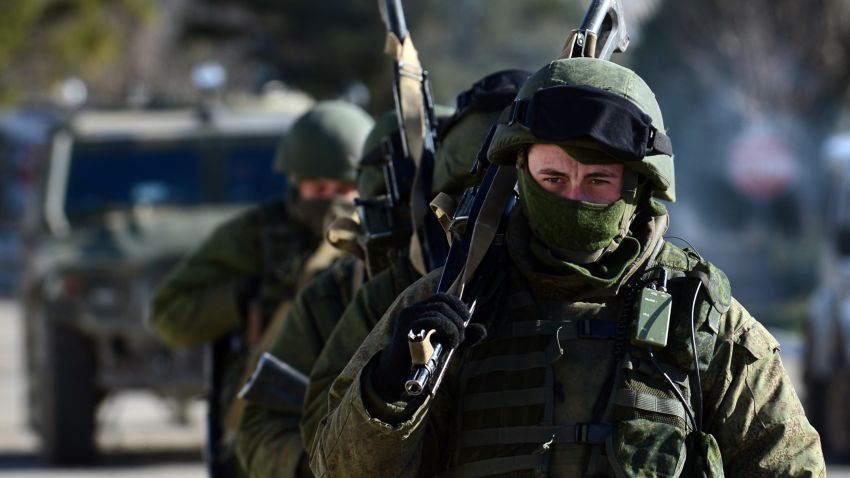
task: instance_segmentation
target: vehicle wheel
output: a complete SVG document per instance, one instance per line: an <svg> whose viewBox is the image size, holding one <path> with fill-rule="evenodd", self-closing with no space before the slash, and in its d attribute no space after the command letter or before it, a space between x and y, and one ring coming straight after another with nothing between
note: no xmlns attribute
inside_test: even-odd
<svg viewBox="0 0 850 478"><path fill-rule="evenodd" d="M824 402L822 428L823 433L821 437L825 455L830 459L843 462L850 460L850 407L846 406L850 398L850 369L845 368L836 374L824 391Z"/></svg>
<svg viewBox="0 0 850 478"><path fill-rule="evenodd" d="M822 444L824 439L825 430L824 428L827 416L826 409L826 401L825 397L830 385L824 381L809 378L805 382L805 396L804 405L806 416L811 425L818 431L821 436Z"/></svg>
<svg viewBox="0 0 850 478"><path fill-rule="evenodd" d="M50 465L81 465L91 463L96 458L95 431L95 415L98 399L95 383L95 352L92 342L69 327L48 319L44 328L45 348L39 376L40 384L38 389L41 394L38 401L40 416L39 422L44 456Z"/></svg>

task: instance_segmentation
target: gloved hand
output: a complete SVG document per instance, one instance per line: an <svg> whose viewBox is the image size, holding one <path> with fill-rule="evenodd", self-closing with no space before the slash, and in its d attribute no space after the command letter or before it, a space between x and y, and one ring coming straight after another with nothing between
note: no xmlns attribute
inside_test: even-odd
<svg viewBox="0 0 850 478"><path fill-rule="evenodd" d="M412 330L435 330L432 340L441 344L447 349L463 346L472 346L483 340L487 334L485 326L477 323L470 323L465 329L463 325L470 317L469 309L455 296L439 292L433 296L402 309L393 326L390 341L381 352L378 363L372 373L372 385L376 392L386 401L394 401L400 399L403 393L404 382L407 378L412 366L408 343L408 333Z"/></svg>

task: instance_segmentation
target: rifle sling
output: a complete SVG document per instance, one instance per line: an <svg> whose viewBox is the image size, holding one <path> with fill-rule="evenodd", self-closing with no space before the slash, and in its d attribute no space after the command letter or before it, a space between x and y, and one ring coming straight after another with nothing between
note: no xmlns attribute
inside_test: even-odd
<svg viewBox="0 0 850 478"><path fill-rule="evenodd" d="M513 194L516 183L516 168L512 165L508 166L490 165L497 168L492 185L487 192L478 216L475 221L466 261L461 273L449 289L450 293L459 294L462 290L471 280L493 241L502 218L505 206Z"/></svg>

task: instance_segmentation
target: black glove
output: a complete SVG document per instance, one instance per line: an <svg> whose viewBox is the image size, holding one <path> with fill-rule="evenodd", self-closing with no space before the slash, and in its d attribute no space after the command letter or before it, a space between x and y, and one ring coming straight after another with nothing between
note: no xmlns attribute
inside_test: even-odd
<svg viewBox="0 0 850 478"><path fill-rule="evenodd" d="M471 323L464 329L464 324L470 317L469 309L455 296L443 293L439 293L429 298L411 305L401 310L394 324L390 341L381 352L378 363L372 373L372 385L376 392L386 401L395 401L402 397L404 382L410 373L412 364L408 344L408 333L412 330L435 330L432 340L441 344L446 349L456 348L461 345L472 346L483 340L487 334L485 327L477 323Z"/></svg>

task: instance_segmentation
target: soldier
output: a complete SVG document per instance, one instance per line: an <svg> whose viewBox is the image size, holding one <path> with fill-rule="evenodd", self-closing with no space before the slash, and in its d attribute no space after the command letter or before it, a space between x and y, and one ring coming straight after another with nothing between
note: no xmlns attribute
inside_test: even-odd
<svg viewBox="0 0 850 478"><path fill-rule="evenodd" d="M732 296L726 276L692 249L681 249L663 240L669 218L661 200L675 200L672 151L653 92L634 72L609 62L586 57L554 61L533 75L518 94L518 102L501 118L487 153L491 164L517 168L520 202L505 222L503 241L494 241L471 323L469 308L452 294L434 294L439 270L420 280L399 297L331 387L329 414L322 420L311 450L311 467L318 476L697 476L825 476L818 435L807 421L778 355L778 343ZM437 343L458 350L437 393L411 397L403 392L411 366L407 335L410 330L434 330Z"/></svg>
<svg viewBox="0 0 850 478"><path fill-rule="evenodd" d="M457 197L480 178L470 173L482 143L503 109L511 103L519 88L531 73L521 70L504 70L487 75L456 97L457 110L448 121L441 122L432 189L433 196L441 192ZM328 393L331 384L384 313L403 290L421 277L406 257L393 262L390 268L373 278L355 296L351 304L347 307L313 367L305 400L301 431L303 443L312 444L318 423L327 411Z"/></svg>
<svg viewBox="0 0 850 478"><path fill-rule="evenodd" d="M220 226L166 276L153 299L151 320L155 330L166 343L179 347L194 347L236 334L228 342L229 347L220 372L222 384L218 399L221 424L227 415L235 416L231 406L240 379L243 375L250 348L257 345L264 329L274 315L282 315L287 303L294 297L305 269L314 269L307 264L322 241L323 220L334 198L343 198L349 201L355 196L355 164L364 140L373 123L372 118L357 106L339 101L321 102L299 118L281 141L275 166L277 171L287 174L291 185L286 199L255 206ZM235 417L227 420L239 424Z"/></svg>
<svg viewBox="0 0 850 478"><path fill-rule="evenodd" d="M394 244L370 245L365 246L369 272L374 276L360 292L363 277L352 277L352 272L360 269L350 260L342 261L326 272L321 274L297 297L293 308L270 350L275 356L304 373L309 373L352 296L356 291L359 298L355 326L366 323L368 328L354 330L349 326L343 339L334 343L335 352L347 355L336 366L341 370L360 342L397 295L421 276L413 267L407 255L408 238L401 237ZM460 109L456 115L453 109L436 106L442 141L436 158L434 193L442 189L457 194L471 182L470 168L483 139L502 107L510 103L521 83L528 77L528 73L511 70L490 75L459 96ZM310 476L297 428L298 416L250 403L246 409L237 439L237 453L245 468L255 476ZM366 141L358 179L359 200L363 205L386 192L381 149L385 140L400 144L395 112L380 117ZM324 390L318 401L327 402ZM312 405L312 416L317 415L317 407Z"/></svg>
<svg viewBox="0 0 850 478"><path fill-rule="evenodd" d="M318 275L296 296L292 308L268 350L272 355L305 374L309 373L315 359L352 296L365 282L366 267L363 262L365 253L356 242L349 239L345 247L356 254L339 261ZM248 403L236 438L236 453L243 467L251 476L268 477L311 476L298 431L299 415L271 409L255 403ZM385 180L381 164L361 160L357 180L359 199L373 198L386 192ZM397 131L397 120L394 114L386 114L377 121L365 141L361 158L366 158L381 148L382 142Z"/></svg>

